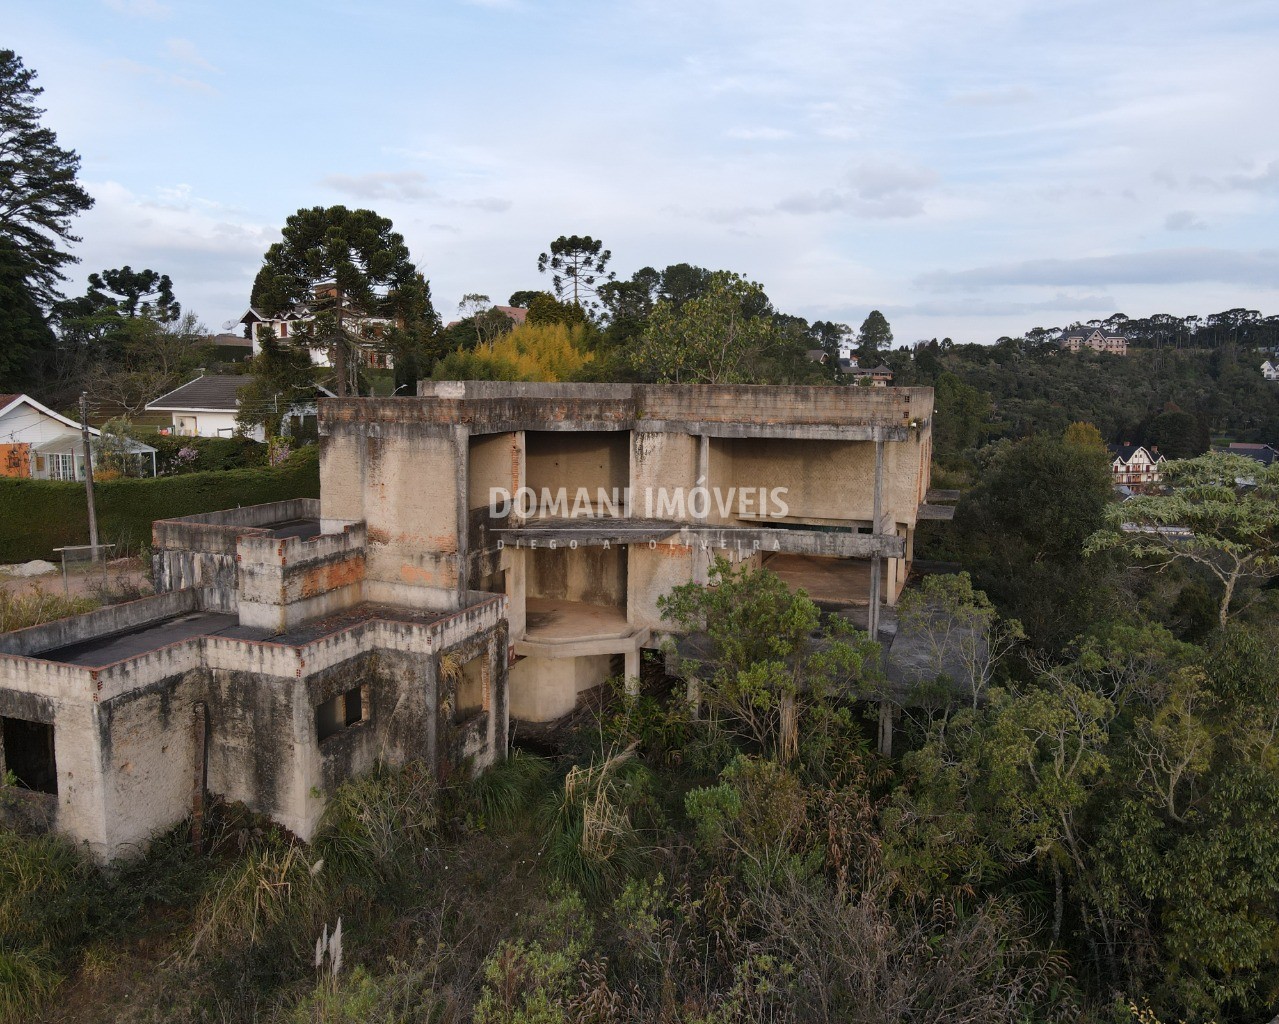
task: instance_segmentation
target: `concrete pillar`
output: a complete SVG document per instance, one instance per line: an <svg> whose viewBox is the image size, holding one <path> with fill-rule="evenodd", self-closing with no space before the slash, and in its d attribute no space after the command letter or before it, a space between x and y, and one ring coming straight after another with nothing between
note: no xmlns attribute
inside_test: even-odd
<svg viewBox="0 0 1279 1024"><path fill-rule="evenodd" d="M694 486L710 489L709 468L709 435L699 435ZM701 543L702 538L696 537L692 557L693 582L706 583L709 579L709 568L713 554L708 550L702 550ZM693 519L690 512L689 519Z"/></svg>
<svg viewBox="0 0 1279 1024"><path fill-rule="evenodd" d="M457 606L461 608L466 606L469 583L469 505L468 497L469 481L469 431L465 425L454 425L456 508L456 582Z"/></svg>
<svg viewBox="0 0 1279 1024"><path fill-rule="evenodd" d="M882 532L883 464L883 440L879 428L874 428L875 462L872 525L872 536L878 539ZM878 553L872 557L868 616L868 632L872 640L877 640L880 617L882 559Z"/></svg>
<svg viewBox="0 0 1279 1024"><path fill-rule="evenodd" d="M507 617L510 641L523 639L526 632L527 563L525 548L505 547L502 553L505 571L506 594L508 598Z"/></svg>
<svg viewBox="0 0 1279 1024"><path fill-rule="evenodd" d="M641 656L640 649L637 647L624 652L625 666L624 670L626 691L629 696L638 696L640 688Z"/></svg>

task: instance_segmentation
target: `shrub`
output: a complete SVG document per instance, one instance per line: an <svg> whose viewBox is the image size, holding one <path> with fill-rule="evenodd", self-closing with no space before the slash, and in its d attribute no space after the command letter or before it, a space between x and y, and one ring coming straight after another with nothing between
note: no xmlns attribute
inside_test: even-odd
<svg viewBox="0 0 1279 1024"><path fill-rule="evenodd" d="M118 549L134 550L149 542L154 520L302 497L319 496L318 452L313 446L296 451L281 467L193 473L175 477L112 480L95 488L100 541L117 544ZM0 520L0 563L50 557L54 547L88 543L87 508L83 485L69 482L0 478L0 506L6 513Z"/></svg>

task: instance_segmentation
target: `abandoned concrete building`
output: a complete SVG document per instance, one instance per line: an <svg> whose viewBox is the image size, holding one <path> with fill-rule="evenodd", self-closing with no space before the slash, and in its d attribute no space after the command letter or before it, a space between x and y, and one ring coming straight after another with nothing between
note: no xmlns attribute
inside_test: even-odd
<svg viewBox="0 0 1279 1024"><path fill-rule="evenodd" d="M505 754L510 718L548 723L573 710L582 692L615 675L638 676L642 650L659 648L665 634L657 599L682 582L705 579L714 556L767 567L829 608L843 609L874 632L906 582L918 519L951 513L928 503L933 391L925 388L760 387L422 382L416 398L329 399L320 404L321 497L156 522L153 535L156 596L0 636L0 763L44 806L56 826L106 858L127 854L199 807L205 793L243 802L309 839L335 786L379 760L487 763Z"/></svg>
<svg viewBox="0 0 1279 1024"><path fill-rule="evenodd" d="M150 838L201 808L205 791L268 815L304 839L311 837L329 795L345 779L383 762L420 758L432 764L471 757L480 767L505 753L507 654L505 599L499 594L452 593L446 601L401 605L381 603L383 590L365 581L364 525L331 522L321 531L319 502L310 498L157 522L153 534L157 595L0 636L0 759L47 821L106 860L141 852Z"/></svg>
<svg viewBox="0 0 1279 1024"><path fill-rule="evenodd" d="M367 578L380 580L387 600L413 603L416 594L505 593L511 650L510 715L533 723L557 719L573 709L580 693L614 674L637 675L641 649L659 647L663 626L656 600L681 582L704 580L714 555L769 568L822 603L865 608L865 625L877 628L880 606L894 604L908 574L917 520L933 508L926 503L931 453L932 390L925 388L600 385L422 382L417 399L346 399L321 405L323 521L364 523L367 530Z"/></svg>

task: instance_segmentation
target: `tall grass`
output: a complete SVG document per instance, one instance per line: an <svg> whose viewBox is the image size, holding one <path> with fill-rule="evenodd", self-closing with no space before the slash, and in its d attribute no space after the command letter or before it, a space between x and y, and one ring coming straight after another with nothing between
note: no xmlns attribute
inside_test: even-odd
<svg viewBox="0 0 1279 1024"><path fill-rule="evenodd" d="M66 598L61 595L44 593L34 586L25 593L9 591L0 591L0 632L8 632L90 611L99 606L100 600L89 597Z"/></svg>
<svg viewBox="0 0 1279 1024"><path fill-rule="evenodd" d="M495 825L508 825L523 812L535 809L543 796L553 766L546 759L515 750L504 760L493 765L476 779L471 788L471 794L485 821Z"/></svg>
<svg viewBox="0 0 1279 1024"><path fill-rule="evenodd" d="M436 785L429 768L419 761L396 767L378 766L373 772L342 784L329 802L312 845L314 856L322 859L324 874L340 883L392 883L402 880L420 866L426 850L433 845L438 818Z"/></svg>
<svg viewBox="0 0 1279 1024"><path fill-rule="evenodd" d="M24 949L0 949L0 1024L25 1024L36 1019L39 1012L63 980L53 967L53 958L47 953Z"/></svg>
<svg viewBox="0 0 1279 1024"><path fill-rule="evenodd" d="M612 752L586 766L573 766L559 791L549 796L541 809L546 835L547 864L556 877L593 898L600 897L628 875L642 871L643 851L639 836L629 809L650 786L652 774L634 758L634 746Z"/></svg>

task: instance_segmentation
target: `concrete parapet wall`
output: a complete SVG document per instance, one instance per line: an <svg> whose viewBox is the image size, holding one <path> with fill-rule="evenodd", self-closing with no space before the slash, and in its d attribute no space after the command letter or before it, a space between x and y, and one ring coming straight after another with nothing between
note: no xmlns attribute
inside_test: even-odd
<svg viewBox="0 0 1279 1024"><path fill-rule="evenodd" d="M420 382L418 399L345 399L320 403L320 434L334 434L353 424L379 424L382 431L463 424L472 434L524 429L555 430L606 430L610 429L695 430L698 424L726 426L729 437L741 426L741 436L759 436L769 428L814 427L824 436L867 439L869 435L856 428L880 427L894 431L890 439L905 440L905 430L931 422L932 390L927 388L858 388L835 386L578 384L468 382Z"/></svg>
<svg viewBox="0 0 1279 1024"><path fill-rule="evenodd" d="M185 589L126 602L8 633L0 634L0 652L28 656L134 628L202 608L201 592L194 589Z"/></svg>
<svg viewBox="0 0 1279 1024"><path fill-rule="evenodd" d="M243 625L282 632L309 620L340 612L363 601L366 531L361 523L344 528L342 532L311 537L283 539L243 535L237 544L238 588L238 612Z"/></svg>
<svg viewBox="0 0 1279 1024"><path fill-rule="evenodd" d="M152 531L154 579L157 591L177 590L190 587L202 587L210 590L209 608L232 614L237 610L236 545L241 537L271 538L270 524L291 520L319 518L320 505L319 499L303 498L243 507L154 522Z"/></svg>

